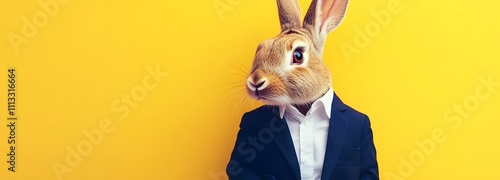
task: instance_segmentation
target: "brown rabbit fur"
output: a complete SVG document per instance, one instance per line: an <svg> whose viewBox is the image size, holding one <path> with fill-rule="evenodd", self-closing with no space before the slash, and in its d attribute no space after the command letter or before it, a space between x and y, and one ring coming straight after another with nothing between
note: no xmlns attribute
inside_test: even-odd
<svg viewBox="0 0 500 180"><path fill-rule="evenodd" d="M331 86L331 76L328 68L324 63L322 57L326 35L339 26L346 12L348 0L313 0L305 17L303 23L300 22L301 18L300 9L297 0L277 0L280 23L281 23L281 32L278 36L264 41L260 43L257 49L249 76L248 75L246 90L250 97L260 100L269 105L285 105L308 106L326 93Z"/></svg>

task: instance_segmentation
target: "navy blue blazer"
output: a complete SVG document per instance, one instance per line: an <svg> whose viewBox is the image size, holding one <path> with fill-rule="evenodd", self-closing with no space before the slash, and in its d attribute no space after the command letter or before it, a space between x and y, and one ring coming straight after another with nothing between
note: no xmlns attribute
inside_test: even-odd
<svg viewBox="0 0 500 180"><path fill-rule="evenodd" d="M230 180L257 180L261 179L282 180L301 180L299 165L289 130L286 121L279 116L279 108L275 106L262 106L243 115L234 149L226 169L227 174ZM379 179L378 172L378 167L372 132L369 119L366 115L361 113L346 105L335 94L332 103L331 116L324 162L321 180L370 180Z"/></svg>

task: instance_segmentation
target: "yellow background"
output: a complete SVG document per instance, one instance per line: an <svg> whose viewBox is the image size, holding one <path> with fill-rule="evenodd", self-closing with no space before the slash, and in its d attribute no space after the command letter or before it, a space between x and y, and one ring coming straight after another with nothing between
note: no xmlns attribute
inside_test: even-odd
<svg viewBox="0 0 500 180"><path fill-rule="evenodd" d="M58 179L53 167L54 161L66 165L67 147L75 149L79 143L88 141L82 131L98 128L104 118L109 118L114 128L111 133L104 133L102 142L93 148L70 173L62 173L61 179L73 180L84 179L224 179L224 170L235 140L241 115L260 105L246 96L243 89L246 74L258 43L277 34L279 30L275 1L257 0L152 1L102 1L94 0L76 1L35 0L29 1L3 0L0 4L0 69L1 114L0 139L0 179ZM334 89L344 102L369 115L375 136L381 179L499 179L500 149L498 128L500 124L500 88L486 89L480 79L489 79L500 84L500 48L499 1L404 0L357 1L351 0L345 22L330 35L326 44L324 58L332 73ZM6 93L7 67L17 67L18 82L17 166L15 174L7 170L7 160ZM149 76L148 67L155 70L158 66L166 75L156 88L147 91L147 96L125 115L111 108L114 102L142 87L144 78ZM10 32L22 37L23 17L31 22L44 20L39 13L47 13L40 3L56 2L60 9L37 28L37 34L15 48L9 40ZM434 148L425 154L415 142L432 139L434 131L442 132L440 142L433 140ZM371 12L385 12L394 7L399 9L384 26ZM456 113L446 114L457 105L464 106L464 102L479 107L465 112L471 115L466 118ZM356 39L367 27L372 33L367 44L356 46ZM356 54L347 55L341 49L350 45L357 48ZM460 125L445 121L451 117L462 118ZM490 96L477 101L476 91L479 87L480 92ZM311 1L299 0L304 13Z"/></svg>

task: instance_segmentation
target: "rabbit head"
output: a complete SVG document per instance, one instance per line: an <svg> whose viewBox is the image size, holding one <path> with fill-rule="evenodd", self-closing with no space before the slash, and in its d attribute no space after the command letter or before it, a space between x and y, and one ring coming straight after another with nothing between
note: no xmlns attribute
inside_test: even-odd
<svg viewBox="0 0 500 180"><path fill-rule="evenodd" d="M341 23L346 12L348 0L313 0L302 23L301 22L301 12L297 0L277 0L281 32L275 37L264 41L259 44L253 62L246 84L246 90L250 97L261 101L269 105L290 105L288 104L301 105L311 103L320 98L323 94L327 92L331 85L331 76L328 67L323 63L322 55L327 34L337 28Z"/></svg>

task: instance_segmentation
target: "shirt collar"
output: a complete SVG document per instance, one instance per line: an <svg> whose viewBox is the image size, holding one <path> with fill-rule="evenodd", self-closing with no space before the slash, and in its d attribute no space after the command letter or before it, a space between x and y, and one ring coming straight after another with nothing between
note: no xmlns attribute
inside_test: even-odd
<svg viewBox="0 0 500 180"><path fill-rule="evenodd" d="M333 89L331 86L328 91L320 98L316 100L313 104L313 105L319 103L323 104L323 107L328 118L330 118L331 112L332 104L334 93ZM280 105L279 108L280 118L283 119L285 112L286 109L292 107L292 105ZM291 107L288 107L289 106Z"/></svg>

